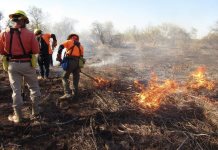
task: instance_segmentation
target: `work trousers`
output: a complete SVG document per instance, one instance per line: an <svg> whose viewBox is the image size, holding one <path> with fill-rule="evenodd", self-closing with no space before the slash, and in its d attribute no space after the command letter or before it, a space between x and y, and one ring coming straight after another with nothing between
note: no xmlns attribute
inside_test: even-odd
<svg viewBox="0 0 218 150"><path fill-rule="evenodd" d="M79 60L79 58L75 58L77 57L69 59L69 65L67 71L64 71L62 79L62 81L64 89L64 93L66 94L70 94L71 92L71 90L69 86L69 77L72 72L73 76L73 82L74 90L74 94L78 94L78 87L80 76Z"/></svg>
<svg viewBox="0 0 218 150"><path fill-rule="evenodd" d="M30 91L30 96L33 105L37 105L39 102L39 98L41 95L39 86L37 78L36 70L33 68L31 66L30 62L9 62L8 72L10 84L11 87L13 92L12 94L13 104L13 108L16 109L20 109L23 104L23 99L21 95L22 82L23 78L27 84Z"/></svg>
<svg viewBox="0 0 218 150"><path fill-rule="evenodd" d="M50 61L50 56L48 55L39 55L38 58L38 62L41 76L44 78L44 76L49 77L50 69L49 71Z"/></svg>
<svg viewBox="0 0 218 150"><path fill-rule="evenodd" d="M50 64L52 67L53 65L53 61L52 54L49 54Z"/></svg>

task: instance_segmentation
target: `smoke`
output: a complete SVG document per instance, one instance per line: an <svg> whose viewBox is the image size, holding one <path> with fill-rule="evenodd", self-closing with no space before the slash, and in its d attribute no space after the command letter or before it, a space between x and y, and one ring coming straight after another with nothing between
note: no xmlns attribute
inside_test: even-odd
<svg viewBox="0 0 218 150"><path fill-rule="evenodd" d="M120 58L116 56L112 56L112 57L105 59L107 60L102 60L99 62L94 63L89 65L89 67L100 67L108 65L117 63L117 62L119 59Z"/></svg>
<svg viewBox="0 0 218 150"><path fill-rule="evenodd" d="M86 37L87 38L83 37L81 42L85 48L85 52L84 57L87 59L85 67L90 68L102 73L107 72L110 68L110 73L114 76L124 77L131 80L138 79L149 79L152 72L155 72L160 80L173 79L182 81L187 78L187 75L198 67L203 65L207 68L209 72L218 69L215 67L217 64L217 59L218 51L213 50L201 49L187 48L182 46L173 47L171 44L150 46L151 45L139 45L142 43L138 42L139 41L126 43L124 44L126 45L119 48L114 48L110 46L104 45L100 45L92 42L90 38ZM56 57L57 51L55 51L52 57ZM58 64L58 62L54 61L54 64Z"/></svg>

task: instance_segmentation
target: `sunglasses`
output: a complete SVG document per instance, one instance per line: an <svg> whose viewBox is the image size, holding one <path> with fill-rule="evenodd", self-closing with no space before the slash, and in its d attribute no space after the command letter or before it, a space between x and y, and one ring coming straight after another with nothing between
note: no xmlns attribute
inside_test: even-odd
<svg viewBox="0 0 218 150"><path fill-rule="evenodd" d="M13 15L11 20L14 22L17 22L21 20L22 16L20 15Z"/></svg>

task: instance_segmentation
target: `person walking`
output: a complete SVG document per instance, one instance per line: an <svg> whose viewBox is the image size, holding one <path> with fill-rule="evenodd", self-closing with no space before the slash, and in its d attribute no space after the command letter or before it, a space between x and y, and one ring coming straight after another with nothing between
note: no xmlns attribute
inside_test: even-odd
<svg viewBox="0 0 218 150"><path fill-rule="evenodd" d="M69 86L69 77L72 72L73 74L73 79L74 91L73 89L74 94L73 99L77 99L78 97L78 87L80 76L79 58L82 57L83 57L84 52L84 48L80 42L79 41L79 36L76 34L70 34L67 39L66 41L65 41L59 46L56 60L62 62L61 54L63 49L66 48L66 56L69 61L69 65L66 71L64 71L62 79L62 81L64 89L64 95L60 97L60 99L64 99L71 98L71 90Z"/></svg>
<svg viewBox="0 0 218 150"><path fill-rule="evenodd" d="M35 28L34 33L37 37L37 39L39 43L40 50L38 58L38 62L40 70L40 73L41 75L39 79L47 79L49 78L50 68L50 64L52 57L52 49L53 47L53 49L57 46L57 42L55 34L45 33L43 35L42 30L38 29L36 29ZM52 44L52 48L51 49L50 43L50 39L52 38L53 39Z"/></svg>
<svg viewBox="0 0 218 150"><path fill-rule="evenodd" d="M7 58L8 66L7 71L8 69L8 74L11 88L13 93L12 92L13 106L14 114L8 116L9 121L16 123L21 122L23 117L22 115L22 111L23 99L21 95L22 80L24 79L27 84L30 91L30 98L32 102L32 118L38 118L39 114L39 101L41 95L39 85L37 78L36 69L32 66L34 66L33 61L31 64L31 58L32 54L39 54L39 45L34 34L26 28L26 24L28 24L29 20L25 12L21 10L18 10L13 13L9 15L10 20L12 24L10 28L8 28L0 34L0 54L5 56Z"/></svg>

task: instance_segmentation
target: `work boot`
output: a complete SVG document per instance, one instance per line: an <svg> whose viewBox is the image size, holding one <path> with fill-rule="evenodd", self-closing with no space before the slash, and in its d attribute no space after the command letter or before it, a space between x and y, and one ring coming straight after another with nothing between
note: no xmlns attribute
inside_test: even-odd
<svg viewBox="0 0 218 150"><path fill-rule="evenodd" d="M33 103L32 106L32 116L36 116L39 115L40 111L40 108L38 104L37 103Z"/></svg>
<svg viewBox="0 0 218 150"><path fill-rule="evenodd" d="M78 100L78 89L76 90L75 88L74 93L74 95L72 99L73 100Z"/></svg>
<svg viewBox="0 0 218 150"><path fill-rule="evenodd" d="M71 94L65 93L67 94L65 94L58 99L62 99L60 100L71 98Z"/></svg>
<svg viewBox="0 0 218 150"><path fill-rule="evenodd" d="M46 80L48 80L50 78L46 76L45 79Z"/></svg>
<svg viewBox="0 0 218 150"><path fill-rule="evenodd" d="M20 123L22 120L22 113L21 109L15 108L14 109L14 114L13 115L9 115L8 118L8 120L13 122L16 123Z"/></svg>
<svg viewBox="0 0 218 150"><path fill-rule="evenodd" d="M32 103L32 114L30 118L34 125L39 125L41 121L40 108L37 102L36 103Z"/></svg>
<svg viewBox="0 0 218 150"><path fill-rule="evenodd" d="M37 79L39 80L43 80L45 78L42 76L38 76Z"/></svg>

